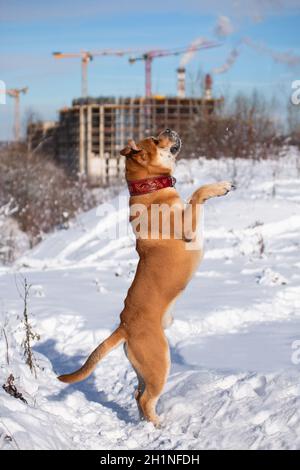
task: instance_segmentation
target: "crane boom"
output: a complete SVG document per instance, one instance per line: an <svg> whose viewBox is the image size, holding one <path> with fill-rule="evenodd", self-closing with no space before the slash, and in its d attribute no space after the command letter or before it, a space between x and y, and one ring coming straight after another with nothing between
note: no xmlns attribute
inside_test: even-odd
<svg viewBox="0 0 300 470"><path fill-rule="evenodd" d="M136 62L141 60L145 61L145 96L149 98L152 96L152 88L151 84L152 72L152 62L154 58L157 58L169 56L174 56L181 55L189 51L193 52L202 49L212 48L220 46L221 44L216 42L204 40L201 44L197 45L193 45L185 47L175 49L165 50L162 49L146 51L142 55L134 57L129 57L129 62L132 64Z"/></svg>
<svg viewBox="0 0 300 470"><path fill-rule="evenodd" d="M77 53L73 53L53 52L52 54L56 59L75 58L81 58L81 93L82 97L87 97L88 93L88 77L87 75L88 63L93 60L94 57L103 56L114 56L121 57L128 54L138 51L129 49L127 50L118 50L104 49L106 50L92 51L93 52L87 51L81 51Z"/></svg>

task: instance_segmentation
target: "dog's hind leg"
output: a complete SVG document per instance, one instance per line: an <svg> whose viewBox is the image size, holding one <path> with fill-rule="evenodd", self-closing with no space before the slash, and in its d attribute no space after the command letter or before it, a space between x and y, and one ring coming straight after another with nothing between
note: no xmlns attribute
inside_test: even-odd
<svg viewBox="0 0 300 470"><path fill-rule="evenodd" d="M139 401L144 391L145 387L145 383L142 377L136 369L134 369L136 373L138 380L138 385L135 391L135 395L134 395L138 405L139 405Z"/></svg>
<svg viewBox="0 0 300 470"><path fill-rule="evenodd" d="M138 408L139 406L139 400L144 390L145 386L145 385L144 381L142 377L139 373L138 371L133 364L134 360L133 361L130 361L130 359L128 355L128 348L127 343L124 343L124 351L126 356L131 363L132 366L137 376L138 382L137 388L135 390L134 396L137 402Z"/></svg>
<svg viewBox="0 0 300 470"><path fill-rule="evenodd" d="M155 410L157 402L167 379L170 365L169 347L162 330L154 336L146 334L141 342L135 341L129 342L128 347L128 357L137 373L141 378L145 386L144 390L141 394L139 393L137 398L139 409L144 419L152 422L155 426L159 426L159 419Z"/></svg>
<svg viewBox="0 0 300 470"><path fill-rule="evenodd" d="M145 389L145 383L142 377L136 369L134 368L135 371L138 379L138 385L136 389L135 390L134 395L137 405L139 413L140 419L143 419L144 415L143 416L143 412L140 406L140 399Z"/></svg>

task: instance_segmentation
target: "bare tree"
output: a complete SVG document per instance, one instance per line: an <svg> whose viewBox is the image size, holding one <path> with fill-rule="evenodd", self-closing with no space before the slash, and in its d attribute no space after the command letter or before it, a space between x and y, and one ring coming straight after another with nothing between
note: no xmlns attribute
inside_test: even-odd
<svg viewBox="0 0 300 470"><path fill-rule="evenodd" d="M215 106L214 113L205 112L205 105L195 113L194 121L189 125L187 134L185 136L185 152L183 156L188 157L191 152L197 155L205 156L208 158L218 158L223 156L234 158L250 158L254 159L267 158L272 154L276 154L279 150L278 137L282 131L279 124L274 117L273 109L276 104L271 101L267 101L263 96L255 91L250 97L240 94L235 96L225 107L219 106Z"/></svg>

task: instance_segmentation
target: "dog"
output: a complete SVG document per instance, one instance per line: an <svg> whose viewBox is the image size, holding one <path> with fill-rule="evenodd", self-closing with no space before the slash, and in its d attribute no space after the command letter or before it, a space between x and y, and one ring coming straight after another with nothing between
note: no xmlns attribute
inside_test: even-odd
<svg viewBox="0 0 300 470"><path fill-rule="evenodd" d="M168 376L170 365L169 345L163 330L172 322L171 310L175 301L185 288L191 278L203 256L203 249L201 241L197 242L197 226L205 201L211 198L227 194L234 186L228 181L205 185L196 190L185 205L175 188L175 179L172 175L174 170L176 158L181 150L181 140L175 131L166 129L157 137L147 137L136 144L132 139L120 153L125 157L126 178L130 194L130 221L136 234L136 249L139 256L139 260L134 279L128 291L120 317L120 323L114 332L95 349L81 368L75 372L57 377L61 382L70 383L81 381L91 374L99 361L113 349L123 343L125 352L137 375L138 383L135 395L141 418L151 422L158 427L160 422L156 412L156 404L162 392ZM155 236L151 233L151 208L164 206L176 211L169 217L170 232L168 237L162 237L162 218L159 219ZM138 233L137 226L141 226L140 218L141 212L148 223L144 236ZM184 225L175 223L179 216Z"/></svg>

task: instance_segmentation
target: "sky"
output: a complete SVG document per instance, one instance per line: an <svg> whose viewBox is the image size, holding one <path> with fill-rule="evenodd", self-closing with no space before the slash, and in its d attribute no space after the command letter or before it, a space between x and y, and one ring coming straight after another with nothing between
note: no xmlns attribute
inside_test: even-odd
<svg viewBox="0 0 300 470"><path fill-rule="evenodd" d="M103 49L131 49L139 51L180 48L189 45L199 37L219 43L217 48L199 51L186 66L189 83L193 82L198 72L203 73L220 71L224 73L213 73L214 86L212 91L215 96L231 96L238 92L249 93L256 89L268 98L276 97L283 109L289 99L292 81L300 79L300 0L222 0L171 0L128 1L116 0L54 0L47 2L32 0L0 0L0 85L3 81L7 89L29 86L28 93L21 98L21 112L23 128L29 114L33 112L42 119L49 120L57 119L57 112L61 107L70 105L73 98L81 96L81 77L80 60L76 58L56 60L51 53L57 51L76 53L84 50L95 51ZM96 57L89 65L88 73L89 95L132 96L144 94L144 63L140 61L130 65L127 57ZM177 55L154 60L152 70L152 86L154 94L176 95L176 71L181 59ZM12 139L14 99L7 97L6 104L0 104L0 141Z"/></svg>

